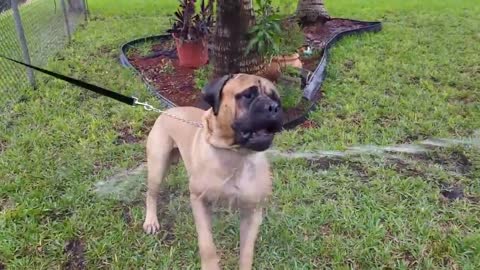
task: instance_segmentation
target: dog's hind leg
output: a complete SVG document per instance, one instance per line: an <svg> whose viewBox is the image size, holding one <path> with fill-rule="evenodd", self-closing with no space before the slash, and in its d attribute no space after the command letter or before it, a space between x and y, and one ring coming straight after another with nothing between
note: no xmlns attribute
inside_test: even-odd
<svg viewBox="0 0 480 270"><path fill-rule="evenodd" d="M178 159L178 150L174 146L174 142L170 137L164 136L155 137L155 139L147 143L147 161L148 175L147 184L148 188L146 196L146 215L143 227L144 231L149 234L155 234L160 228L157 215L157 200L161 183L165 177L172 162Z"/></svg>

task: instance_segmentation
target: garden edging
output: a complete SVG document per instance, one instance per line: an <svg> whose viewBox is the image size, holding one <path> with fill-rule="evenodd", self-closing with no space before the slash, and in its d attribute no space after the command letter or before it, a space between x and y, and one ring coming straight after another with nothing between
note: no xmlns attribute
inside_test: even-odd
<svg viewBox="0 0 480 270"><path fill-rule="evenodd" d="M332 18L332 20L348 20L354 22L367 24L367 26L356 29L344 31L336 34L327 42L320 60L316 68L312 74L303 90L303 94L302 98L305 99L311 103L303 114L299 117L284 124L284 129L292 129L306 120L310 112L316 108L317 100L313 100L315 96L319 91L326 76L326 70L328 62L329 50L332 45L346 36L354 34L360 34L366 32L377 32L381 30L382 26L381 22L371 22L347 19L339 18ZM172 39L171 34L163 34L159 35L149 36L132 40L120 46L120 62L122 66L133 69L135 73L139 75L149 91L162 102L161 103L168 108L174 107L178 106L176 104L158 92L152 84L148 82L138 69L133 66L128 59L127 54L128 49L136 45L151 41L166 40Z"/></svg>

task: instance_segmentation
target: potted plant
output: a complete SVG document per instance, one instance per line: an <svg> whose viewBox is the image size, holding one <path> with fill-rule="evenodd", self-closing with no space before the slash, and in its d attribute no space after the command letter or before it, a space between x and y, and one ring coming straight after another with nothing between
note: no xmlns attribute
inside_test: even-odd
<svg viewBox="0 0 480 270"><path fill-rule="evenodd" d="M284 20L276 13L271 4L271 0L257 0L258 9L255 10L256 14L256 23L249 32L250 36L250 41L245 52L248 53L254 49L258 51L265 58L267 62L266 68L260 74L274 81L281 75L281 69L287 66L302 68L302 63L299 58L298 50L302 47L304 40L303 34L299 26L296 22L292 22L288 20Z"/></svg>
<svg viewBox="0 0 480 270"><path fill-rule="evenodd" d="M256 17L255 25L248 30L249 38L249 42L244 53L247 54L254 50L260 54L268 63L265 68L260 71L259 75L263 76L273 81L275 81L280 73L280 68L277 69L271 66L272 57L279 51L279 41L281 29L279 21L280 17L276 15L271 4L271 0L256 0L258 8L255 9Z"/></svg>
<svg viewBox="0 0 480 270"><path fill-rule="evenodd" d="M175 18L171 29L166 32L171 33L175 41L177 53L179 60L179 65L184 67L197 68L207 63L208 61L208 36L210 33L210 29L213 23L212 14L213 1L209 1L208 5L206 5L204 0L201 1L200 8L200 13L196 13L195 6L196 0L179 0L180 4L179 8L175 13Z"/></svg>
<svg viewBox="0 0 480 270"><path fill-rule="evenodd" d="M286 68L284 67L290 66L298 68L302 68L302 63L300 60L300 56L298 52L304 44L304 38L302 30L296 21L292 21L286 20L281 22L281 32L278 41L281 44L277 47L279 48L272 60L273 62L277 62L281 68Z"/></svg>

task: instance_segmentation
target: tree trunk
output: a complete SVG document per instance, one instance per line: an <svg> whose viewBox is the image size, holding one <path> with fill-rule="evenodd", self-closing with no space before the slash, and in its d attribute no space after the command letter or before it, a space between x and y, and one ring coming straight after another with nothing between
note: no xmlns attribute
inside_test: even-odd
<svg viewBox="0 0 480 270"><path fill-rule="evenodd" d="M323 22L329 19L330 17L328 13L325 8L324 0L299 0L296 13L297 17L301 22L306 23L313 23L319 21Z"/></svg>
<svg viewBox="0 0 480 270"><path fill-rule="evenodd" d="M248 44L248 39L247 34L249 29L255 22L251 0L217 0L217 9L216 24L212 49L213 53L211 58L214 68L213 76L216 77L239 72L252 74L256 73L263 68L263 58L257 53L251 53L245 56L245 50Z"/></svg>

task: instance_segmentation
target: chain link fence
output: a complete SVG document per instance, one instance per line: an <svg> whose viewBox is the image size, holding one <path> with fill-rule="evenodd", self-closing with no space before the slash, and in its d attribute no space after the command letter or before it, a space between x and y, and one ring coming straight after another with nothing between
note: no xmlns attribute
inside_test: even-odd
<svg viewBox="0 0 480 270"><path fill-rule="evenodd" d="M68 43L73 33L80 22L87 20L88 12L88 4L87 0L0 0L0 54L4 55L11 58L38 66L42 66L46 64L47 60L54 55ZM10 91L24 87L35 87L35 77L33 72L29 69L0 58L0 93Z"/></svg>

